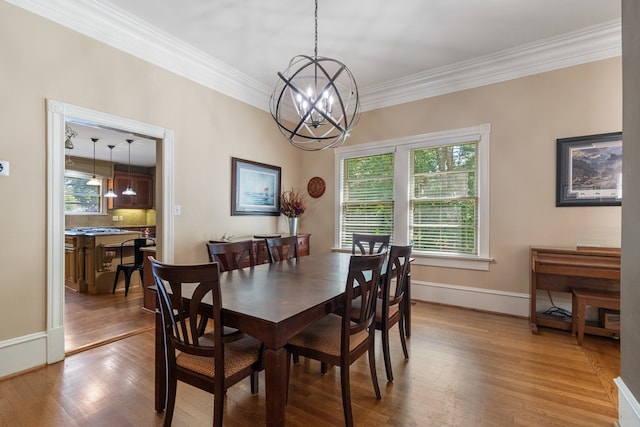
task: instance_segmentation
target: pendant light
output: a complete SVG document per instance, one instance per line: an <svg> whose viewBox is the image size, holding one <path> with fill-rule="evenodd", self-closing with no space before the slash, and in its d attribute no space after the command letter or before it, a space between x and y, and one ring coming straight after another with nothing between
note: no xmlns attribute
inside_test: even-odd
<svg viewBox="0 0 640 427"><path fill-rule="evenodd" d="M351 71L341 62L330 58L318 56L318 0L315 0L315 47L314 56L299 55L294 57L285 71L277 74L279 78L270 100L270 111L281 132L292 145L305 151L316 151L339 146L343 143L359 119L359 99L357 85Z"/></svg>
<svg viewBox="0 0 640 427"><path fill-rule="evenodd" d="M127 188L122 192L123 195L134 196L136 195L136 193L133 189L131 185L131 171L130 173L131 165L131 144L132 144L134 140L132 139L127 139L126 141L128 142L129 146L129 157L128 170L129 184Z"/></svg>
<svg viewBox="0 0 640 427"><path fill-rule="evenodd" d="M104 194L104 197L111 198L115 198L119 196L113 191L113 188L109 188L107 193ZM108 146L110 150L110 162L111 170L113 170L112 159L112 154L113 148L116 146L112 145L108 145ZM113 180L111 180L111 183L113 183Z"/></svg>
<svg viewBox="0 0 640 427"><path fill-rule="evenodd" d="M93 175L91 179L86 183L86 185L97 186L101 185L101 181L96 178L96 161L95 150L96 144L99 139L97 138L91 138L94 144L93 145Z"/></svg>

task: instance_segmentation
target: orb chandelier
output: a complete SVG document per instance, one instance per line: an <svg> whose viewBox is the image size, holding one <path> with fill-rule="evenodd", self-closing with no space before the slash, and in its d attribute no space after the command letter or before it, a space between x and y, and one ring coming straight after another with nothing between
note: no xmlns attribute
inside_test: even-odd
<svg viewBox="0 0 640 427"><path fill-rule="evenodd" d="M281 132L290 143L298 148L308 151L316 151L340 146L348 136L358 120L360 109L357 85L351 71L341 62L330 58L318 56L318 0L315 0L315 45L314 56L300 55L294 57L285 71L277 73L278 80L270 99L270 111Z"/></svg>

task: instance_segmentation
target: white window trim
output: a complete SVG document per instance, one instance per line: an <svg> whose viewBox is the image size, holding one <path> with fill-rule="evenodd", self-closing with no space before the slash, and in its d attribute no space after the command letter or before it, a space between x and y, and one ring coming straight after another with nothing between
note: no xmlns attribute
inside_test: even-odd
<svg viewBox="0 0 640 427"><path fill-rule="evenodd" d="M407 171L407 173L394 173L394 242L399 245L407 244L409 240L408 231L409 193L409 151L413 149L468 141L473 138L478 140L478 196L479 200L478 211L478 236L479 242L478 255L474 256L451 255L422 252L414 252L415 264L442 267L489 271L489 265L493 260L489 255L489 199L490 123L477 126L423 134L344 147L335 150L335 213L334 211L336 228L334 236L334 247L339 248L341 223L340 209L342 201L341 187L343 172L343 159L394 152L394 171ZM403 193L405 197L397 197Z"/></svg>

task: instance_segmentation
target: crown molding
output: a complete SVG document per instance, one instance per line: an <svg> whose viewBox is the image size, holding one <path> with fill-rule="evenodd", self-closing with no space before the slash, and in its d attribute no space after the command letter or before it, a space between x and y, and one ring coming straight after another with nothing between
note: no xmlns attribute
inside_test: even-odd
<svg viewBox="0 0 640 427"><path fill-rule="evenodd" d="M215 58L140 20L117 7L94 0L71 2L67 0L4 0L9 3L38 15L195 82L265 111L269 111L269 99L271 88ZM607 23L470 60L426 71L384 83L360 88L361 111L368 111L504 81L621 55L621 19Z"/></svg>
<svg viewBox="0 0 640 427"><path fill-rule="evenodd" d="M168 34L113 5L94 0L84 0L80 3L66 0L4 0L7 2L117 49L125 52L193 81L263 110L268 110L268 102L271 89L256 80L219 60Z"/></svg>
<svg viewBox="0 0 640 427"><path fill-rule="evenodd" d="M614 57L621 56L621 20L615 20L603 24L539 41L470 60L430 70L381 84L361 88L361 110L366 111L400 104L491 84Z"/></svg>

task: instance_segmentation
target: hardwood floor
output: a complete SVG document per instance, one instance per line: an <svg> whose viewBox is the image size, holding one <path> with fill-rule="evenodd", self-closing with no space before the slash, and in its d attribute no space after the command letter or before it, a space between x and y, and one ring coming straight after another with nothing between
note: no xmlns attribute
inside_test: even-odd
<svg viewBox="0 0 640 427"><path fill-rule="evenodd" d="M65 287L65 320L65 353L69 355L115 340L146 330L153 329L155 325L154 315L142 309L143 303L142 287L131 287L128 297L124 297L124 290L119 290L112 294L91 295L76 292Z"/></svg>
<svg viewBox="0 0 640 427"><path fill-rule="evenodd" d="M587 335L583 347L576 346L576 338L566 332L543 328L540 335L531 335L527 319L504 316L419 302L413 308L413 335L408 341L411 360L404 361L395 328L391 340L391 351L395 382L386 384L381 350L376 357L377 369L382 391L382 401L374 398L366 357L353 364L351 370L353 410L355 425L403 426L614 426L617 419L617 391L612 379L619 375L619 341ZM66 358L63 362L0 381L0 426L161 426L162 416L153 411L153 356L154 332L150 330ZM319 363L302 358L300 365L292 366L286 421L288 426L334 426L343 424L339 372L333 367L324 377L319 374ZM260 394L251 396L248 379L230 389L225 402L225 426L263 425L265 412L264 377L261 373ZM180 383L173 426L211 426L213 400L211 395Z"/></svg>

